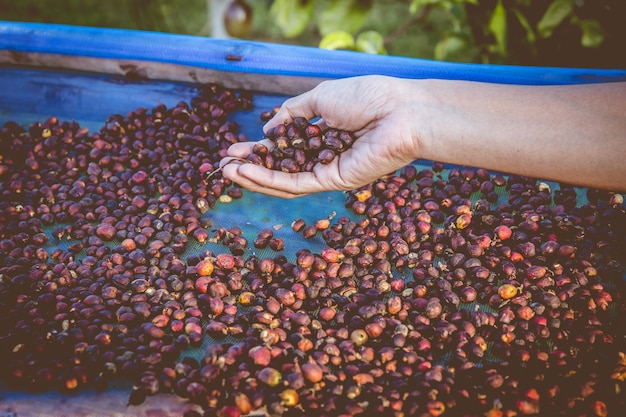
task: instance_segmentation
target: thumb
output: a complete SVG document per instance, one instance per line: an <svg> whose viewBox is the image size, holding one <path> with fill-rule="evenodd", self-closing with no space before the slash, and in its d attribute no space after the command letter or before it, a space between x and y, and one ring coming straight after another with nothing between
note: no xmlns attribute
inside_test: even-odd
<svg viewBox="0 0 626 417"><path fill-rule="evenodd" d="M316 88L295 97L287 99L281 106L273 118L268 121L263 127L264 134L266 133L271 129L281 124L287 124L292 122L295 117L303 117L310 120L320 115L316 102Z"/></svg>

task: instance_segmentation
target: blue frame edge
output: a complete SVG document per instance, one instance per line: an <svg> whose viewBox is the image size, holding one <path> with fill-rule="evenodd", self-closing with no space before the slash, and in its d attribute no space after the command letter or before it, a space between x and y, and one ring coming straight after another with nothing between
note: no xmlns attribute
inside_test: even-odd
<svg viewBox="0 0 626 417"><path fill-rule="evenodd" d="M108 59L139 60L198 67L215 70L308 77L335 78L373 74L410 78L454 79L497 83L530 85L571 84L626 81L626 70L613 69L561 68L456 63L395 56L377 55L348 51L333 51L310 47L228 39L216 39L205 37L134 30L102 28L50 24L0 21L0 51L10 51L16 53L37 53Z"/></svg>

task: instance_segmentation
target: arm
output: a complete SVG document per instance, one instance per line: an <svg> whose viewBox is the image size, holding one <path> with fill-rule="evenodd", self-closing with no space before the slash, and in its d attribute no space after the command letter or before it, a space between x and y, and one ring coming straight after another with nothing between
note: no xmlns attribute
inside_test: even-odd
<svg viewBox="0 0 626 417"><path fill-rule="evenodd" d="M287 100L273 119L266 124L265 130L296 116L321 117L321 124L355 132L356 139L352 148L328 165L316 167L312 173L289 174L268 170L249 164L223 164L225 176L252 190L283 197L292 197L327 190L345 190L359 187L420 158L490 169L510 173L617 191L626 189L626 171L621 160L626 153L626 83L616 83L562 86L520 86L444 80L411 80L377 76L366 76L323 82L309 92ZM240 143L229 148L230 156L245 157L250 151L251 143Z"/></svg>
<svg viewBox="0 0 626 417"><path fill-rule="evenodd" d="M623 159L626 154L626 83L615 83L560 86L519 86L458 82L435 82L433 86L442 104L436 110L439 114L433 117L438 121L431 141L423 149L422 157L464 165L482 167L505 172L596 188L603 188L616 191L626 189L626 170ZM453 115L450 123L443 123L447 115Z"/></svg>

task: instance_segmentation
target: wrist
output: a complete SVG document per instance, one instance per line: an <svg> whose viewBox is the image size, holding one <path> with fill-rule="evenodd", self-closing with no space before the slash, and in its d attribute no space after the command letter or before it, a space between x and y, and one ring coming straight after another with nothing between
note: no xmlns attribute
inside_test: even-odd
<svg viewBox="0 0 626 417"><path fill-rule="evenodd" d="M444 109L446 102L439 92L440 86L438 80L403 80L399 88L399 93L404 99L399 106L402 110L405 125L410 128L410 135L412 155L413 159L422 159L437 160L438 149L443 145L442 141L450 135L446 130L452 128L445 119L451 115L449 110Z"/></svg>
<svg viewBox="0 0 626 417"><path fill-rule="evenodd" d="M477 98L475 89L476 83L461 81L428 79L426 80L412 80L410 93L411 101L409 107L412 114L412 135L415 147L418 151L417 158L459 164L473 161L473 153L466 152L468 147L477 152L484 152L490 149L479 149L486 144L475 140L485 133L485 114L489 115L488 119L494 116L492 109L476 109L480 102ZM503 117L497 110L497 117Z"/></svg>

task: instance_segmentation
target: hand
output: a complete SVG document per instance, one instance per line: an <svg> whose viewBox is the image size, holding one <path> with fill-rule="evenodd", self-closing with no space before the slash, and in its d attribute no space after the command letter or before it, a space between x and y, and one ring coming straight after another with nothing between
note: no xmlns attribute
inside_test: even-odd
<svg viewBox="0 0 626 417"><path fill-rule="evenodd" d="M454 80L415 80L378 76L364 76L323 82L309 92L287 100L264 130L301 116L310 120L318 116L321 128L331 127L352 132L356 138L352 148L341 154L328 165L317 164L312 172L292 174L263 168L253 164L229 163L233 157L244 158L251 153L253 143L240 143L231 146L221 164L224 176L251 190L286 198L290 198L327 190L346 190L358 188L400 168L419 158L475 167L589 187L617 191L626 190L623 157L626 152L626 82L536 86L510 85Z"/></svg>
<svg viewBox="0 0 626 417"><path fill-rule="evenodd" d="M326 190L348 190L358 188L402 167L417 159L420 147L415 138L421 136L411 131L416 115L404 80L380 76L364 76L323 82L310 91L285 101L279 111L264 127L265 132L278 124L291 122L297 116L305 117L308 121L320 116L318 123L322 129L330 127L353 132L356 140L351 148L338 156L329 165L317 164L312 172L290 173L267 169L258 165L241 163L231 157L244 158L252 152L253 142L236 143L229 148L227 157L221 161L222 173L227 178L250 190L285 198L292 198ZM268 139L260 141L267 146L272 146Z"/></svg>

